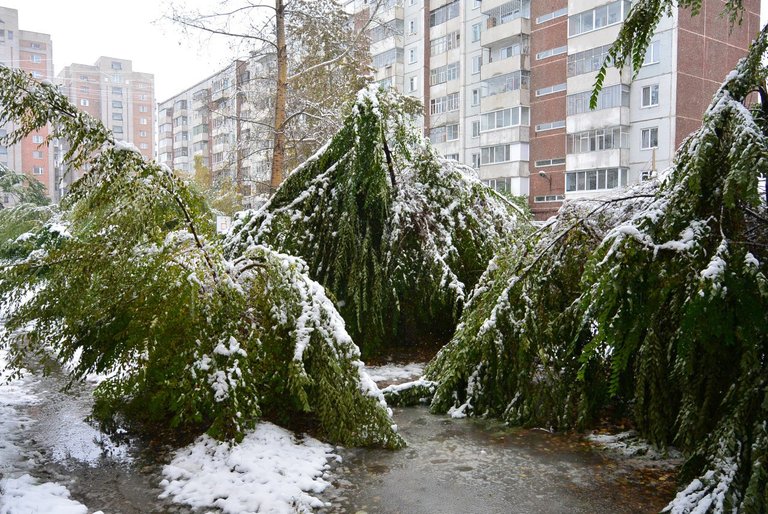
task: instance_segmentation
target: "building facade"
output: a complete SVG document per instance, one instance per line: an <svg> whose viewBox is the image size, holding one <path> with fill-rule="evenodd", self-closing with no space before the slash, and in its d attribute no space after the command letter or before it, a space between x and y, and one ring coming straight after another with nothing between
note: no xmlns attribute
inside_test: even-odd
<svg viewBox="0 0 768 514"><path fill-rule="evenodd" d="M154 93L154 78L152 74L134 71L130 60L102 56L92 65L74 63L64 67L57 77L57 81L62 91L72 103L82 110L99 119L114 133L116 139L134 144L146 158L150 159L154 157L155 98ZM79 177L74 170L64 170L62 174L60 185L62 195L66 192L66 187Z"/></svg>
<svg viewBox="0 0 768 514"><path fill-rule="evenodd" d="M23 70L39 81L52 80L54 75L53 64L52 42L51 35L19 29L18 10L0 7L0 65ZM44 143L49 134L47 128L43 128L25 138L18 144L7 147L0 145L0 165L25 174L38 180L45 186L48 196L55 200L57 180L54 157L54 147ZM5 194L0 196L0 202L4 207L14 204L14 199ZM11 126L0 127L0 137L14 128Z"/></svg>
<svg viewBox="0 0 768 514"><path fill-rule="evenodd" d="M743 23L730 31L726 19L720 15L723 4L716 0L704 0L698 17L677 8L659 24L650 44L642 67L633 79L631 70L608 69L596 111L588 108L594 78L630 9L631 0L511 0L384 0L349 0L350 11L376 16L369 32L375 80L385 87L393 87L424 102L423 129L439 152L476 168L481 179L488 185L516 195L527 195L532 210L539 220L553 215L566 198L588 197L637 182L670 165L676 148L688 134L697 128L712 95L760 29L758 0L746 0Z"/></svg>
<svg viewBox="0 0 768 514"><path fill-rule="evenodd" d="M244 196L244 203L248 206L250 197L269 190L270 151L271 143L270 121L272 113L267 92L272 87L267 70L271 63L270 59L254 57L247 59L237 60L225 68L189 88L158 104L158 138L157 161L192 177L195 171L195 160L210 170L213 182L237 184L238 192Z"/></svg>

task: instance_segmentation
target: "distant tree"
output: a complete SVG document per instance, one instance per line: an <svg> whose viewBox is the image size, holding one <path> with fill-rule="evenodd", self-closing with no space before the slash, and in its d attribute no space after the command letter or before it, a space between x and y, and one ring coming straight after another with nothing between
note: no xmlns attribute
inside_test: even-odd
<svg viewBox="0 0 768 514"><path fill-rule="evenodd" d="M213 175L209 167L205 166L202 155L196 155L194 158L194 164L193 181L196 186L204 196L209 206L215 211L219 213L231 216L242 208L242 195L238 192L236 184L231 181L228 177L221 177L217 180L214 180Z"/></svg>
<svg viewBox="0 0 768 514"><path fill-rule="evenodd" d="M21 72L0 66L0 123L14 122L9 138L16 141L49 122L55 137L70 142L65 163L88 170L62 202L59 211L44 211L24 205L0 214L0 234L10 236L0 242L0 301L7 315L2 346L10 350L13 366L18 370L33 353L71 363L75 379L95 371L109 376L96 390L95 416L107 424L117 419L201 432L205 431L218 438L238 439L262 417L284 424L315 420L320 434L341 444L398 447L404 444L395 431L383 398L364 370L357 349L322 286L308 278L304 262L262 246L251 247L233 260L225 260L206 200L165 167L144 160L136 147L118 141L102 124L76 109L51 85L38 84ZM13 334L33 324L35 328L20 339ZM16 225L21 219L26 225L21 235Z"/></svg>
<svg viewBox="0 0 768 514"><path fill-rule="evenodd" d="M364 85L370 59L366 38L360 28L350 25L349 16L336 0L275 0L273 3L234 2L215 12L187 11L183 7L173 6L170 18L184 27L234 39L242 43L238 47L246 51L249 59L260 61L259 73L251 78L243 93L254 108L242 120L251 126L248 137L238 149L246 154L270 151L271 171L269 185L273 191L282 181L287 171L305 160L339 129L345 105L349 105L356 92Z"/></svg>

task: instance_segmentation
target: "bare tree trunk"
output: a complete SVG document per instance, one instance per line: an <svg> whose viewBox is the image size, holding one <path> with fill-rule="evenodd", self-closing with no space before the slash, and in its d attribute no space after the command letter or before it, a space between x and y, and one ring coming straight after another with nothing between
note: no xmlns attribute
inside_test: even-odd
<svg viewBox="0 0 768 514"><path fill-rule="evenodd" d="M282 183L285 155L285 139L286 103L287 81L287 51L285 33L285 13L283 0L276 0L276 26L277 48L277 78L275 102L274 131L274 140L270 186L272 192Z"/></svg>

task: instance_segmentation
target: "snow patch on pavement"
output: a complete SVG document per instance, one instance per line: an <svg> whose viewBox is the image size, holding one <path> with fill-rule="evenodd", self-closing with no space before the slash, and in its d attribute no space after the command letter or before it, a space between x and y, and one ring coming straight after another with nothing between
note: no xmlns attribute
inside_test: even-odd
<svg viewBox="0 0 768 514"><path fill-rule="evenodd" d="M374 382L385 382L390 383L405 380L410 380L422 376L424 369L424 363L410 363L408 364L388 364L380 366L366 366L366 370Z"/></svg>
<svg viewBox="0 0 768 514"><path fill-rule="evenodd" d="M70 499L70 491L64 486L51 482L41 483L30 475L25 474L17 478L8 478L0 480L0 514L48 514L52 513L61 514L87 514L88 510L86 506L76 501Z"/></svg>
<svg viewBox="0 0 768 514"><path fill-rule="evenodd" d="M309 437L298 439L291 432L269 423L260 423L253 432L249 433L239 445L218 441L206 435L200 437L195 443L177 451L171 463L163 468L164 480L160 483L164 490L160 497L196 508L217 508L225 513L240 514L260 512L281 513L307 512L326 505L312 494L320 494L331 484L327 481L328 459L341 459L333 453L333 447Z"/></svg>

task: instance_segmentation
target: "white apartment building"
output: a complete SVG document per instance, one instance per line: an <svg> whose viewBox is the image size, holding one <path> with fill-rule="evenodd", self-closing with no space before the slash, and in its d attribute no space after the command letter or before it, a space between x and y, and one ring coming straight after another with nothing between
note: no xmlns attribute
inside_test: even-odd
<svg viewBox="0 0 768 514"><path fill-rule="evenodd" d="M195 170L195 157L199 156L202 165L210 169L215 181L227 180L236 183L247 204L252 196L269 189L270 146L259 143L272 139L258 136L264 132L261 116L267 106L259 103L269 99L269 95L262 94L270 87L262 77L269 76L263 69L269 65L269 59L254 57L246 60L236 60L230 65L189 88L158 104L158 138L157 161L174 169L192 175Z"/></svg>
<svg viewBox="0 0 768 514"><path fill-rule="evenodd" d="M670 165L677 145L697 126L713 92L742 55L760 28L758 1L746 0L744 23L729 33L727 21L720 16L722 2L706 0L698 17L677 9L658 26L638 75L633 80L631 70L609 68L596 110L589 110L589 100L596 73L631 6L631 0L549 0L533 3L529 0L387 0L379 7L369 32L375 79L384 87L393 87L424 102L424 114L420 123L439 152L476 168L481 179L488 185L516 195L527 195L534 214L541 220L555 213L564 198L588 197L637 182ZM367 16L373 12L377 0L349 0L347 9Z"/></svg>

